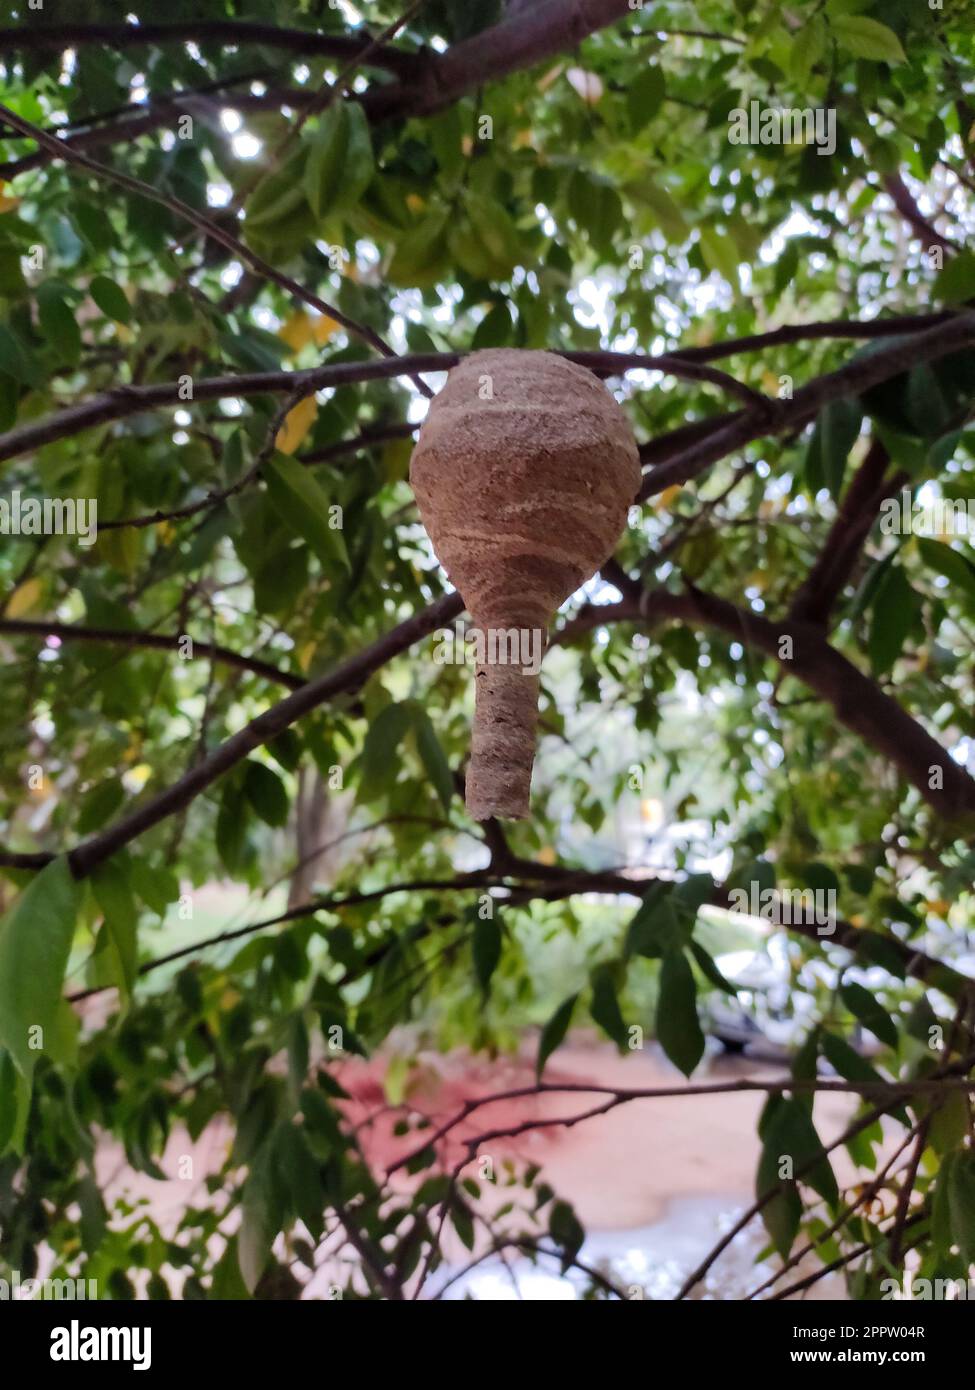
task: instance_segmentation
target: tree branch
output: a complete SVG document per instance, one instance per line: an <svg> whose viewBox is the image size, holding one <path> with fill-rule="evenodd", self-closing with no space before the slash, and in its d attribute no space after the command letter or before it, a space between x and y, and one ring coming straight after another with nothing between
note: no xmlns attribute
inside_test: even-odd
<svg viewBox="0 0 975 1390"><path fill-rule="evenodd" d="M372 329L356 321L276 268L211 219L174 196L169 195L134 177L103 164L53 136L0 104L0 117L8 126L32 139L56 157L116 184L163 207L230 251L255 271L292 295L329 317L385 357L396 357L394 350ZM425 394L431 394L425 383L417 379L417 387Z"/></svg>
<svg viewBox="0 0 975 1390"><path fill-rule="evenodd" d="M794 394L793 399L776 402L775 420L771 423L756 412L744 411L728 417L726 422L716 427L702 439L656 466L645 477L639 498L645 499L674 484L686 482L700 474L711 464L755 438L796 428L810 422L828 402L858 394L921 363L937 360L975 342L975 313L966 312L817 378Z"/></svg>
<svg viewBox="0 0 975 1390"><path fill-rule="evenodd" d="M252 44L289 51L304 57L313 56L333 57L342 61L357 60L371 45L368 35L362 38L241 20L211 20L196 19L173 23L103 24L80 23L0 28L0 55L33 51L56 51L94 45L123 49L134 46L192 42L199 44L214 43L224 46ZM401 77L414 77L423 72L427 61L425 54L385 47L369 53L368 65L395 73Z"/></svg>
<svg viewBox="0 0 975 1390"><path fill-rule="evenodd" d="M64 642L85 641L109 645L147 648L170 651L179 650L186 640L187 634L167 634L64 623L49 619L27 620L0 618L0 632L14 636L57 637ZM307 683L302 677L283 670L259 658L244 655L222 646L192 638L193 652L210 658L221 664L250 672L293 691L301 688Z"/></svg>
<svg viewBox="0 0 975 1390"><path fill-rule="evenodd" d="M685 594L674 594L662 589L633 591L631 581L622 576L630 591L620 604L592 606L567 625L558 638L570 642L579 631L620 620L653 623L665 619L716 627L726 632L746 646L756 647L781 664L783 671L801 681L830 705L840 723L884 755L937 813L952 822L975 814L975 782L930 734L869 678L827 642L819 626L789 618L779 623L690 586ZM933 789L930 784L934 769L940 770L943 787ZM604 567L604 574L620 588L618 571Z"/></svg>
<svg viewBox="0 0 975 1390"><path fill-rule="evenodd" d="M336 695L356 691L377 669L462 611L462 599L452 592L402 623L332 671L310 681L251 721L163 792L68 853L69 864L76 877L83 877L129 842L189 804L197 795L255 750L276 737L303 716ZM34 855L2 855L0 863L13 867L40 868L57 856L48 852Z"/></svg>
<svg viewBox="0 0 975 1390"><path fill-rule="evenodd" d="M363 105L373 120L402 119L406 116L427 114L451 104L469 91L514 72L533 67L562 52L575 50L584 39L633 12L628 0L544 0L453 46L429 63L419 79L373 87L363 98Z"/></svg>
<svg viewBox="0 0 975 1390"><path fill-rule="evenodd" d="M865 540L877 518L882 503L887 496L897 492L907 479L908 474L898 473L885 483L885 475L891 458L881 440L874 440L848 488L817 559L797 591L790 607L790 617L825 626L834 605L852 573Z"/></svg>

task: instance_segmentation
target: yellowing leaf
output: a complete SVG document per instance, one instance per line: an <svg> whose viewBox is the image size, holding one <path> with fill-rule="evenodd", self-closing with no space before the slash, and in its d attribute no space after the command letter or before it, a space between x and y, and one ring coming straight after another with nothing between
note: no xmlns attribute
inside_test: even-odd
<svg viewBox="0 0 975 1390"><path fill-rule="evenodd" d="M14 591L7 606L7 616L11 618L18 618L29 612L37 605L42 593L41 581L36 578L32 578L19 585Z"/></svg>
<svg viewBox="0 0 975 1390"><path fill-rule="evenodd" d="M529 129L523 129L516 132L513 142L513 148L517 149L528 148L532 146L534 139L533 132Z"/></svg>
<svg viewBox="0 0 975 1390"><path fill-rule="evenodd" d="M382 464L385 477L388 482L405 480L408 474L410 461L413 450L413 441L411 437L399 440L392 440L385 444L382 454Z"/></svg>
<svg viewBox="0 0 975 1390"><path fill-rule="evenodd" d="M305 438L313 426L317 415L318 403L313 393L296 405L288 414L276 438L276 447L281 453L293 454Z"/></svg>
<svg viewBox="0 0 975 1390"><path fill-rule="evenodd" d="M278 331L278 337L296 354L302 350L312 338L313 330L313 324L309 315L301 310L297 310L282 326Z"/></svg>
<svg viewBox="0 0 975 1390"><path fill-rule="evenodd" d="M537 861L545 865L552 865L556 863L556 856L554 848L550 846L544 846L539 852L537 856Z"/></svg>
<svg viewBox="0 0 975 1390"><path fill-rule="evenodd" d="M548 87L553 84L563 71L563 64L558 64L541 77L537 83L537 87L540 92L546 91Z"/></svg>
<svg viewBox="0 0 975 1390"><path fill-rule="evenodd" d="M406 198L406 204L409 210L414 213L420 213L426 206L425 200L419 195L414 193L409 193Z"/></svg>
<svg viewBox="0 0 975 1390"><path fill-rule="evenodd" d="M8 195L2 191L4 185L0 182L0 214L13 210L20 205L21 199L12 195Z"/></svg>
<svg viewBox="0 0 975 1390"><path fill-rule="evenodd" d="M662 491L659 495L656 501L655 506L657 510L667 510L672 504L681 491L681 484L674 484Z"/></svg>
<svg viewBox="0 0 975 1390"><path fill-rule="evenodd" d="M315 342L318 346L322 346L329 341L338 328L337 321L325 315L313 319L312 331Z"/></svg>

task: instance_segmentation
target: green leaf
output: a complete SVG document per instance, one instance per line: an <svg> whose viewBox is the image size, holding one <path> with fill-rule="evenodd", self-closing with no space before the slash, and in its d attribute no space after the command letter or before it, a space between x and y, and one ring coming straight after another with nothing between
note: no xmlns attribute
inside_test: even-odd
<svg viewBox="0 0 975 1390"><path fill-rule="evenodd" d="M762 1219L776 1250L783 1259L787 1259L797 1234L802 1213L802 1205L797 1186L793 1180L780 1178L779 1167L782 1151L773 1134L772 1140L764 1143L756 1177L756 1192L759 1199L768 1197L762 1209Z"/></svg>
<svg viewBox="0 0 975 1390"><path fill-rule="evenodd" d="M476 278L490 280L507 278L521 258L519 238L509 215L499 203L475 193L468 193L465 199L467 222L461 221L448 233L448 244L451 252L463 269Z"/></svg>
<svg viewBox="0 0 975 1390"><path fill-rule="evenodd" d="M659 996L656 1018L656 1036L669 1060L687 1076L691 1075L703 1055L705 1043L696 1008L696 986L691 968L682 950L672 946L664 954L660 973Z"/></svg>
<svg viewBox="0 0 975 1390"><path fill-rule="evenodd" d="M707 980L716 987L732 997L737 997L738 992L735 986L724 977L711 955L697 942L692 940L689 945L695 960Z"/></svg>
<svg viewBox="0 0 975 1390"><path fill-rule="evenodd" d="M21 262L21 250L15 246L0 246L0 297L14 299L23 295L27 288Z"/></svg>
<svg viewBox="0 0 975 1390"><path fill-rule="evenodd" d="M120 779L113 778L97 785L84 794L75 829L78 835L85 836L98 829L115 814L125 800L125 789Z"/></svg>
<svg viewBox="0 0 975 1390"><path fill-rule="evenodd" d="M626 1049L629 1041L629 1031L620 1009L613 966L603 963L592 972L590 1013L593 1020L621 1049Z"/></svg>
<svg viewBox="0 0 975 1390"><path fill-rule="evenodd" d="M281 168L262 178L246 201L245 207L246 217L245 228L248 234L257 229L266 235L272 227L295 215L296 211L306 202L304 175L309 156L309 146L304 142L288 156Z"/></svg>
<svg viewBox="0 0 975 1390"><path fill-rule="evenodd" d="M637 203L642 203L650 210L656 223L669 241L675 243L681 242L686 238L688 230L687 223L679 206L667 190L649 179L645 179L635 186L630 186L627 190Z"/></svg>
<svg viewBox="0 0 975 1390"><path fill-rule="evenodd" d="M132 311L128 299L119 285L114 281L103 275L98 275L93 278L89 286L89 292L96 305L108 318L126 325L131 321Z"/></svg>
<svg viewBox="0 0 975 1390"><path fill-rule="evenodd" d="M396 285L425 288L434 284L448 268L448 226L451 216L445 208L432 212L411 228L399 242L388 266L388 278Z"/></svg>
<svg viewBox="0 0 975 1390"><path fill-rule="evenodd" d="M758 1195L762 1196L769 1186L793 1179L779 1179L778 1174L781 1160L791 1159L793 1178L810 1186L830 1205L835 1207L839 1201L839 1188L830 1163L814 1126L809 1107L798 1099L779 1095L771 1098L763 1118L762 1134L764 1149L759 1171Z"/></svg>
<svg viewBox="0 0 975 1390"><path fill-rule="evenodd" d="M450 768L432 723L422 706L414 703L412 707L412 720L418 753L432 784L445 811L449 814L454 792L454 786Z"/></svg>
<svg viewBox="0 0 975 1390"><path fill-rule="evenodd" d="M789 70L791 77L801 85L807 81L813 68L826 51L826 29L822 16L807 17L800 26L792 39L789 57Z"/></svg>
<svg viewBox="0 0 975 1390"><path fill-rule="evenodd" d="M502 948L502 935L499 921L492 917L476 917L472 943L472 951L476 977L482 991L485 995L489 992L490 982L501 956Z"/></svg>
<svg viewBox="0 0 975 1390"><path fill-rule="evenodd" d="M820 435L820 456L824 483L834 500L838 500L842 487L849 453L859 435L862 419L862 409L858 401L852 398L846 398L828 403L821 412L817 424Z"/></svg>
<svg viewBox="0 0 975 1390"><path fill-rule="evenodd" d="M536 1064L536 1076L540 1080L547 1060L563 1041L567 1033L579 994L574 994L563 1002L543 1027L540 1037L538 1054Z"/></svg>
<svg viewBox="0 0 975 1390"><path fill-rule="evenodd" d="M900 568L892 566L886 571L875 592L871 607L871 621L868 639L868 652L873 670L878 675L886 674L893 667L915 622L920 602Z"/></svg>
<svg viewBox="0 0 975 1390"><path fill-rule="evenodd" d="M928 1142L934 1151L940 1155L946 1155L962 1145L968 1130L969 1123L970 1103L968 1096L962 1090L949 1090L943 1099L936 1100L931 1116L928 1134Z"/></svg>
<svg viewBox="0 0 975 1390"><path fill-rule="evenodd" d="M838 1074L844 1079L855 1083L865 1081L881 1085L890 1084L888 1080L844 1040L831 1033L823 1032L820 1036L821 1053ZM903 1124L909 1127L911 1123L906 1110L901 1106L892 1109L891 1113Z"/></svg>
<svg viewBox="0 0 975 1390"><path fill-rule="evenodd" d="M712 225L702 225L699 230L701 252L708 269L721 275L736 292L739 287L739 253L733 240L727 235L716 230Z"/></svg>
<svg viewBox="0 0 975 1390"><path fill-rule="evenodd" d="M79 1182L77 1192L80 1215L79 1230L83 1250L90 1255L100 1247L107 1232L108 1218L102 1197L94 1177L87 1173Z"/></svg>
<svg viewBox="0 0 975 1390"><path fill-rule="evenodd" d="M243 865L247 839L247 808L240 789L235 781L229 780L224 784L216 823L215 840L218 854L225 869L232 875L238 872Z"/></svg>
<svg viewBox="0 0 975 1390"><path fill-rule="evenodd" d="M306 197L317 219L356 204L373 178L375 167L369 126L364 110L358 102L337 101L332 104L322 117L311 143L304 178Z"/></svg>
<svg viewBox="0 0 975 1390"><path fill-rule="evenodd" d="M651 65L642 71L630 82L627 92L627 107L632 131L638 131L648 124L660 108L665 96L666 86L663 72L659 66Z"/></svg>
<svg viewBox="0 0 975 1390"><path fill-rule="evenodd" d="M833 15L830 21L832 32L840 46L856 57L895 64L906 62L906 57L899 39L893 30L878 21L863 15Z"/></svg>
<svg viewBox="0 0 975 1390"><path fill-rule="evenodd" d="M349 562L341 531L332 525L329 498L308 470L297 459L277 451L264 466L263 473L271 503L283 521L307 541L327 571L332 571L338 566L349 569Z"/></svg>
<svg viewBox="0 0 975 1390"><path fill-rule="evenodd" d="M966 1266L975 1262L975 1150L965 1149L956 1153L952 1161L948 1178L948 1200L953 1238L960 1250Z"/></svg>
<svg viewBox="0 0 975 1390"><path fill-rule="evenodd" d="M132 893L128 870L120 863L112 859L94 870L90 877L91 886L97 904L103 914L114 978L122 992L123 998L130 1000L136 977L138 909Z"/></svg>
<svg viewBox="0 0 975 1390"><path fill-rule="evenodd" d="M396 778L399 765L397 753L403 738L413 722L413 710L407 702L386 705L373 720L366 735L362 752L357 802L367 802L375 799L389 790Z"/></svg>
<svg viewBox="0 0 975 1390"><path fill-rule="evenodd" d="M476 351L486 348L504 346L511 343L513 324L510 310L507 303L498 303L493 306L477 326L471 342L471 350Z"/></svg>
<svg viewBox="0 0 975 1390"><path fill-rule="evenodd" d="M80 887L73 879L66 858L60 857L40 871L24 891L0 924L0 1042L8 1049L22 1076L30 1076L40 1048L48 1049L57 1029L63 983L80 901Z"/></svg>
<svg viewBox="0 0 975 1390"><path fill-rule="evenodd" d="M858 983L851 982L843 985L840 990L841 999L853 1015L881 1041L894 1048L898 1046L898 1036L897 1029L891 1016L879 1003L869 991Z"/></svg>
<svg viewBox="0 0 975 1390"><path fill-rule="evenodd" d="M562 1270L563 1274L573 1264L584 1242L585 1233L571 1205L560 1200L553 1203L549 1213L549 1233L553 1241L562 1253Z"/></svg>
<svg viewBox="0 0 975 1390"><path fill-rule="evenodd" d="M926 538L918 538L917 542L920 555L926 566L948 579L955 589L975 599L975 566L962 551L956 550L949 544Z"/></svg>
<svg viewBox="0 0 975 1390"><path fill-rule="evenodd" d="M931 1233L933 1246L940 1254L947 1254L954 1243L950 1193L950 1177L951 1169L958 1155L958 1150L944 1156L937 1174L931 1208Z"/></svg>
<svg viewBox="0 0 975 1390"><path fill-rule="evenodd" d="M661 958L669 949L682 947L689 939L689 930L686 918L682 923L675 910L669 885L653 884L647 891L628 928L625 951L626 956L639 955L649 958Z"/></svg>
<svg viewBox="0 0 975 1390"><path fill-rule="evenodd" d="M965 250L954 254L947 260L935 279L934 288L934 297L942 302L950 304L960 304L975 296L975 253Z"/></svg>
<svg viewBox="0 0 975 1390"><path fill-rule="evenodd" d="M21 1080L18 1075L11 1054L4 1048L0 1048L0 1156L4 1153L14 1136L17 1125L18 1105L18 1084Z"/></svg>
<svg viewBox="0 0 975 1390"><path fill-rule="evenodd" d="M244 793L259 818L272 827L282 827L287 822L290 806L287 792L281 778L272 770L260 762L249 760L246 765L243 785Z"/></svg>
<svg viewBox="0 0 975 1390"><path fill-rule="evenodd" d="M276 1224L272 1219L270 1209L269 1180L264 1165L254 1167L245 1184L241 1206L242 1216L238 1238L238 1258L241 1274L248 1292L253 1294L270 1257L271 1244L276 1233Z"/></svg>
<svg viewBox="0 0 975 1390"><path fill-rule="evenodd" d="M612 251L612 239L622 220L623 212L621 199L615 189L608 184L592 177L584 170L578 169L573 173L568 186L568 206L570 214L580 229L587 233L596 250L607 254Z"/></svg>
<svg viewBox="0 0 975 1390"><path fill-rule="evenodd" d="M56 354L58 361L74 365L80 360L82 344L81 333L73 312L63 292L63 288L54 282L48 281L38 287L37 294L38 315L42 334L50 347Z"/></svg>
<svg viewBox="0 0 975 1390"><path fill-rule="evenodd" d="M33 353L24 344L6 325L0 323L0 371L22 384L37 389L43 388L46 384L46 375Z"/></svg>

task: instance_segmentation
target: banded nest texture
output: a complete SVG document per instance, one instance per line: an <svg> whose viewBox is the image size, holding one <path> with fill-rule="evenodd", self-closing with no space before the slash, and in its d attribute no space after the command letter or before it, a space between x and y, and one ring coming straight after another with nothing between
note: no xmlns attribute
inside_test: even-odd
<svg viewBox="0 0 975 1390"><path fill-rule="evenodd" d="M549 624L557 608L610 557L623 531L642 479L637 448L627 416L600 381L587 370L549 352L499 349L472 353L449 373L445 386L432 403L412 456L410 476L422 519L437 556L484 637L484 650L510 658L478 664L471 757L466 782L466 808L475 819L526 817L536 738L539 676L523 666L544 649Z"/></svg>

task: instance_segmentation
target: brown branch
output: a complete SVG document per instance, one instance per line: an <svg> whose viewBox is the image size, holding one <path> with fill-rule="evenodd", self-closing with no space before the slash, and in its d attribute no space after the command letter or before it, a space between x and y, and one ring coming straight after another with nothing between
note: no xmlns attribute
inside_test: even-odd
<svg viewBox="0 0 975 1390"><path fill-rule="evenodd" d="M564 629L560 640L569 641L588 628L622 620L652 623L663 619L715 627L728 633L744 645L757 648L781 664L784 672L795 677L829 704L841 723L886 757L937 813L952 822L975 814L975 781L896 701L827 642L819 626L791 619L777 622L690 586L685 594L674 594L662 589L634 593L626 575L622 584L629 583L630 593L619 603L586 609ZM929 784L933 768L940 768L944 787L932 788ZM622 587L616 571L603 571L617 587Z"/></svg>
<svg viewBox="0 0 975 1390"><path fill-rule="evenodd" d="M191 803L199 794L257 748L270 741L310 711L337 695L357 690L376 670L431 632L450 621L462 611L462 599L452 592L402 623L336 668L309 682L247 724L164 791L68 853L69 864L76 877L83 877L128 843ZM40 868L57 856L50 853L28 855L0 856L0 864L19 867Z"/></svg>
<svg viewBox="0 0 975 1390"><path fill-rule="evenodd" d="M842 398L856 395L923 362L937 360L975 342L975 314L964 313L820 377L797 391L792 400L777 401L774 423L748 410L736 413L700 440L655 467L646 475L640 495L642 500L676 483L684 483L697 476L711 464L757 437L797 428L812 420L824 405Z"/></svg>
<svg viewBox="0 0 975 1390"><path fill-rule="evenodd" d="M939 232L922 214L913 195L898 172L884 176L884 187L894 203L895 208L927 246L936 245L949 252L958 251L957 245Z"/></svg>
<svg viewBox="0 0 975 1390"><path fill-rule="evenodd" d="M913 354L923 354L918 360L934 360L975 338L975 315L951 316L911 336L908 345L890 349L816 380L800 392L792 402L775 402L776 429L789 429L805 423L828 401L873 384L906 369ZM648 497L675 482L683 482L751 439L769 432L763 397L763 410L742 410L688 425L642 447L641 456L646 463L666 459L648 472L640 497ZM313 376L315 389L421 372L446 371L460 360L462 353L449 352L403 356L382 361L346 362L298 372L272 371L204 378L193 383L193 400L205 400L293 391L303 376ZM179 381L135 386L122 386L0 434L0 462L86 429L182 400ZM563 355L606 377L632 369L663 371L679 378L701 379L697 370L684 357L692 348L657 356L617 353L568 352ZM716 357L754 348L755 338L731 340L708 350ZM748 390L728 376L719 382L725 390ZM848 324L849 336L860 337L866 325ZM809 325L813 336L822 336L822 324ZM944 341L933 335L946 334Z"/></svg>
<svg viewBox="0 0 975 1390"><path fill-rule="evenodd" d="M101 122L99 117L99 123L68 133L66 126L47 127L46 132L58 138L59 150L42 149L0 164L0 177L7 182L32 169L44 166L63 156L60 146L82 151L118 143L129 144L140 137L164 126L181 113L211 112L215 107L209 91L229 90L232 82L243 79L226 79L209 87L171 93L123 108L119 119ZM304 94L301 89L274 88L260 94L237 92L224 98L220 104L242 111L276 110L301 98Z"/></svg>
<svg viewBox="0 0 975 1390"><path fill-rule="evenodd" d="M464 356L457 352L441 352L337 363L299 371L254 372L193 380L193 401L319 389L353 383L448 370ZM27 453L41 446L92 427L143 413L158 406L184 403L180 382L120 386L58 412L0 434L0 461ZM651 356L639 353L587 352L561 354L603 376L622 374L629 370L658 370L681 379L709 381L740 397L764 403L764 399L726 374L683 361L673 355Z"/></svg>
<svg viewBox="0 0 975 1390"><path fill-rule="evenodd" d="M178 650L185 641L188 634L171 635L135 630L126 630L65 623L50 619L28 620L0 618L0 632L14 636L55 636L65 642L84 641L114 646L138 647L169 651ZM221 664L247 671L294 691L307 684L303 678L256 657L244 655L222 646L193 638L193 652L210 658Z"/></svg>
<svg viewBox="0 0 975 1390"><path fill-rule="evenodd" d="M384 357L396 357L394 350L372 329L356 321L270 264L210 218L180 200L134 177L103 164L53 136L0 104L0 117L9 126L30 138L57 158L117 184L128 191L164 207L176 216L188 222L207 237L223 246L261 275L300 300L333 319L350 333L361 339ZM433 393L417 378L416 385L428 396Z"/></svg>
<svg viewBox="0 0 975 1390"><path fill-rule="evenodd" d="M716 1244L701 1263L687 1278L676 1296L676 1301L682 1301L695 1285L701 1281L721 1254L778 1193L778 1185L773 1185L746 1210ZM872 1125L892 1108L894 1101L870 1109L853 1121L845 1131L798 1168L793 1177L797 1180L816 1167L823 1157L847 1143L858 1134ZM970 1056L942 1066L936 1075L947 1076L967 1073L972 1067L974 1059ZM781 1298L795 1291L797 1285L774 1296ZM820 1271L811 1279L814 1283L825 1271Z"/></svg>
<svg viewBox="0 0 975 1390"><path fill-rule="evenodd" d="M301 56L320 56L357 61L367 51L369 65L392 72L401 77L412 77L424 70L425 55L392 48L375 49L369 40L250 21L194 19L175 23L103 24L80 23L0 28L0 54L20 53L30 51L56 51L94 45L123 49L134 46L192 42L199 44L215 43L221 46L251 44L291 51Z"/></svg>
<svg viewBox="0 0 975 1390"><path fill-rule="evenodd" d="M892 316L865 321L837 319L790 325L733 340L675 350L673 355L685 360L706 362L735 353L750 352L815 339L872 339L898 335L934 327L955 316L949 310L934 313Z"/></svg>
<svg viewBox="0 0 975 1390"><path fill-rule="evenodd" d="M790 616L795 619L825 625L834 605L852 573L864 543L878 515L883 500L901 487L908 476L899 472L888 482L883 481L891 458L881 440L874 440L848 488L818 557L797 592L790 607Z"/></svg>
<svg viewBox="0 0 975 1390"><path fill-rule="evenodd" d="M628 0L545 0L449 48L445 53L429 61L425 72L417 79L373 87L362 99L367 113L375 120L402 119L408 115L426 115L451 104L467 92L512 73L533 67L563 52L572 51L589 36L632 13Z"/></svg>
<svg viewBox="0 0 975 1390"><path fill-rule="evenodd" d="M470 1099L431 1133L426 1131L422 1143L393 1162L386 1170L386 1179L407 1166L425 1150L436 1145L479 1109L499 1103L546 1094L593 1094L607 1097L599 1104L570 1116L535 1117L490 1129L463 1141L469 1154L475 1153L480 1146L500 1138L508 1138L548 1127L569 1128L636 1100L662 1099L706 1095L758 1092L768 1095L791 1093L802 1094L834 1093L884 1097L891 1104L898 1104L913 1093L954 1091L975 1092L975 1079L960 1077L934 1077L908 1081L865 1080L858 1082L829 1078L803 1079L788 1076L773 1080L744 1079L641 1088L614 1087L592 1083L537 1083Z"/></svg>
<svg viewBox="0 0 975 1390"><path fill-rule="evenodd" d="M498 832L489 841L498 860L485 869L447 879L425 879L396 882L370 891L323 895L276 915L181 947L140 965L140 976L198 952L303 919L320 911L337 912L403 892L462 892L474 888L507 890L509 902L556 901L593 891L641 898L655 879L631 878L609 871L587 871L570 866L537 864L514 856ZM879 959L894 952L906 974L967 1005L975 996L975 981L894 936L836 919L827 941L867 960ZM785 925L787 930L822 945L825 939L813 923L796 922ZM727 886L717 884L710 899L711 906L727 908L731 900ZM388 947L381 946L365 958L362 969L370 969L381 960ZM68 997L72 1002L113 988L109 985L89 988ZM338 982L341 986L358 977L348 973ZM0 864L10 862L9 851L0 856ZM33 868L38 864L22 863L18 867Z"/></svg>

